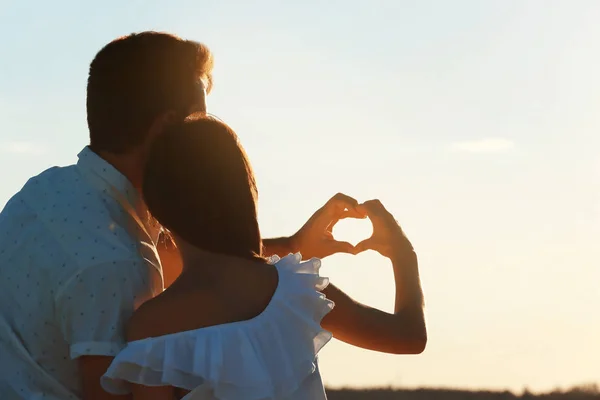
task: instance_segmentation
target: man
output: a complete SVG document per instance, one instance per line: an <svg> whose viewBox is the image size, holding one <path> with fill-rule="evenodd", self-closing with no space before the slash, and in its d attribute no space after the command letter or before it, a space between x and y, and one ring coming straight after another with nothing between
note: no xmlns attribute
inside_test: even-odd
<svg viewBox="0 0 600 400"><path fill-rule="evenodd" d="M177 276L180 265L176 251L169 247L159 228L152 223L139 193L144 162L149 143L171 122L193 113L206 111L205 97L212 87L212 55L204 45L162 33L146 32L117 39L102 49L91 63L87 89L87 116L91 144L80 152L78 164L62 168L52 168L31 179L8 203L0 215L0 394L2 399L112 399L100 387L100 378L124 343L124 325L135 308L157 294ZM338 252L354 252L351 244L335 241L330 233L333 226L342 217L362 217L355 208L356 201L344 195L336 195L292 237L264 241L267 254L283 254L300 251L307 257L323 257Z"/></svg>

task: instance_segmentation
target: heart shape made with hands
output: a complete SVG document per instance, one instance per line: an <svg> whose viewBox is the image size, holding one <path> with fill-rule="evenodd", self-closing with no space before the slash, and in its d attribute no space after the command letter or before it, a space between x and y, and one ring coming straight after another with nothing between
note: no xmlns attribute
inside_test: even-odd
<svg viewBox="0 0 600 400"><path fill-rule="evenodd" d="M347 242L355 246L362 241L371 237L373 233L373 228L371 220L368 218L353 218L350 217L339 220L333 227L332 232L333 236L336 241Z"/></svg>

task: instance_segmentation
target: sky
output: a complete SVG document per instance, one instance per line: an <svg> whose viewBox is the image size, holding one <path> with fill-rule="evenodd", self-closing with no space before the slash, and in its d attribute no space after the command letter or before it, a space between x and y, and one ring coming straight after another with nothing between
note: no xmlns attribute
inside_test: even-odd
<svg viewBox="0 0 600 400"><path fill-rule="evenodd" d="M87 68L97 50L120 35L146 30L166 31L206 43L215 54L215 87L208 99L208 110L228 122L237 132L250 157L258 179L260 224L264 237L291 235L334 194L341 191L361 201L378 197L400 222L419 254L429 334L428 349L420 356L398 356L369 352L333 340L321 353L320 363L325 383L331 386L414 386L543 390L599 381L600 337L600 133L600 2L593 0L445 0L215 1L63 1L41 2L0 0L0 152L0 207L32 176L51 166L72 164L87 141L85 94ZM322 273L357 300L392 312L394 292L391 263L371 251L356 256L338 255L324 259ZM372 232L368 221L341 221L334 233L339 238L357 242Z"/></svg>

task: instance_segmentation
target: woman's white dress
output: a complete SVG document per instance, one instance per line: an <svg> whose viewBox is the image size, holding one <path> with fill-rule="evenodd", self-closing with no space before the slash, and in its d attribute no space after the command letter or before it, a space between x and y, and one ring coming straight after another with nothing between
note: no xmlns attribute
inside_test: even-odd
<svg viewBox="0 0 600 400"><path fill-rule="evenodd" d="M150 386L163 386L168 385L191 390L184 400L265 400L269 399L302 400L327 399L318 367L317 353L332 337L331 333L321 328L320 321L335 305L320 292L328 285L328 279L319 275L320 261L316 259L303 262L299 253L279 259L275 256L272 261L278 270L279 282L271 301L262 313L253 319L208 327L130 342L116 357L102 380L103 389L114 394L125 394L129 392L129 382Z"/></svg>

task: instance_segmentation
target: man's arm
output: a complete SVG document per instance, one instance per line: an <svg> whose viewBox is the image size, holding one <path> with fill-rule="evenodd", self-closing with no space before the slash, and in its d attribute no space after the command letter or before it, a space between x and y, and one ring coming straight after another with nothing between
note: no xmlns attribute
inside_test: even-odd
<svg viewBox="0 0 600 400"><path fill-rule="evenodd" d="M100 379L106 372L114 357L100 356L84 356L79 358L79 366L82 382L82 394L83 400L132 400L132 395L113 395L105 391L101 386Z"/></svg>
<svg viewBox="0 0 600 400"><path fill-rule="evenodd" d="M125 327L136 306L137 301L143 301L152 295L152 288L148 286L153 280L150 275L156 273L153 267L134 260L123 260L88 266L74 276L62 287L58 290L55 300L56 313L60 318L60 328L64 339L69 346L69 356L78 362L80 368L78 374L82 384L83 400L104 400L127 399L127 396L113 396L101 387L101 378L107 370L112 360L126 344Z"/></svg>
<svg viewBox="0 0 600 400"><path fill-rule="evenodd" d="M180 397L176 395L176 391L173 387L167 386L152 387L134 384L131 385L131 394L123 395L112 395L103 390L100 383L100 378L106 371L110 365L113 359L112 357L92 356L87 356L79 358L79 367L82 375L83 395L83 400L175 400ZM181 391L182 396L188 393L186 391Z"/></svg>

